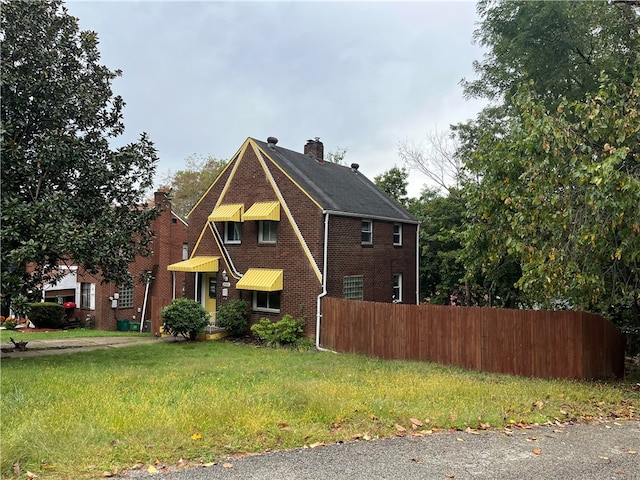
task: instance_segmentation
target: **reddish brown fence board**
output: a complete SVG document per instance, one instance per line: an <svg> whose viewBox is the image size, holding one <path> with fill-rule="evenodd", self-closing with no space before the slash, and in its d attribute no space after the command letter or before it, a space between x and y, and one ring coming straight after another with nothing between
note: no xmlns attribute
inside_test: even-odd
<svg viewBox="0 0 640 480"><path fill-rule="evenodd" d="M599 379L613 376L622 377L624 370L624 338L611 322L599 316L582 312L514 310L472 307L457 307L430 305L406 305L346 300L326 297L323 301L321 332L321 346L340 352L364 354L386 359L414 359L490 372L546 378Z"/></svg>

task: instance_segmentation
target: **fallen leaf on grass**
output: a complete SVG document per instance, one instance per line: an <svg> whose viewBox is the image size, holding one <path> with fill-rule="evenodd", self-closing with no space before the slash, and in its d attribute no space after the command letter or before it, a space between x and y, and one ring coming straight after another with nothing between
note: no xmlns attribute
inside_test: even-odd
<svg viewBox="0 0 640 480"><path fill-rule="evenodd" d="M481 435L479 434L481 433L476 430L469 427L468 426L465 430L466 433L477 435Z"/></svg>
<svg viewBox="0 0 640 480"><path fill-rule="evenodd" d="M155 474L159 472L158 471L155 466L151 465L149 465L147 469L147 472L151 474Z"/></svg>
<svg viewBox="0 0 640 480"><path fill-rule="evenodd" d="M30 480L34 479L38 477L39 476L29 471L27 471L26 474L28 479Z"/></svg>
<svg viewBox="0 0 640 480"><path fill-rule="evenodd" d="M406 432L406 428L401 425L397 424L395 424L395 427L397 431L403 433L401 432Z"/></svg>
<svg viewBox="0 0 640 480"><path fill-rule="evenodd" d="M324 446L325 444L321 442L318 442L314 443L310 445L309 444L309 448L316 448L320 446Z"/></svg>
<svg viewBox="0 0 640 480"><path fill-rule="evenodd" d="M195 433L191 436L192 440L198 440L202 438L202 435L199 433Z"/></svg>
<svg viewBox="0 0 640 480"><path fill-rule="evenodd" d="M288 424L284 423L281 423L277 426L282 430L291 430L291 428Z"/></svg>
<svg viewBox="0 0 640 480"><path fill-rule="evenodd" d="M409 419L413 425L417 427L421 427L423 426L423 422L415 418L411 418Z"/></svg>
<svg viewBox="0 0 640 480"><path fill-rule="evenodd" d="M19 464L20 463L14 463L13 466L13 471L16 476L22 475L21 474L21 468Z"/></svg>
<svg viewBox="0 0 640 480"><path fill-rule="evenodd" d="M541 449L537 448L533 449L532 451L535 455L539 455L542 454L542 453Z"/></svg>

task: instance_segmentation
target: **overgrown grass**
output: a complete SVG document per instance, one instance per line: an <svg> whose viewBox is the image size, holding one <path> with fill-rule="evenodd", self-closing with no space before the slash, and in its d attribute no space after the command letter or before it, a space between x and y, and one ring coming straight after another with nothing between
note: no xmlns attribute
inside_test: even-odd
<svg viewBox="0 0 640 480"><path fill-rule="evenodd" d="M3 361L1 382L2 420L0 429L1 477L15 478L12 467L16 463L43 478L97 478L104 472L129 468L137 463L176 462L181 458L193 462L213 462L232 454L291 447L398 434L397 424L412 432L411 417L425 423L421 429L477 427L484 423L497 428L514 423L529 423L606 416L633 416L640 405L640 394L620 384L538 380L479 373L418 362L384 361L358 356L249 347L222 342L160 343L126 348Z"/></svg>
<svg viewBox="0 0 640 480"><path fill-rule="evenodd" d="M9 342L10 337L17 341L41 340L54 339L74 338L97 337L131 336L150 335L149 333L142 333L130 331L125 332L119 331L110 331L98 330L79 328L80 329L60 330L55 330L47 332L38 331L40 332L22 331L22 329L10 330L0 330L0 341L5 342Z"/></svg>

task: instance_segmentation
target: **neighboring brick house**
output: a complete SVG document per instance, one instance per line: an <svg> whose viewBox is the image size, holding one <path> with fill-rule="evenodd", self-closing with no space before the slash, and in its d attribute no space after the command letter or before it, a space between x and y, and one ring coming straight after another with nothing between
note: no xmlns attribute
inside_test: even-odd
<svg viewBox="0 0 640 480"><path fill-rule="evenodd" d="M69 316L78 320L84 325L89 315L95 328L105 330L117 330L119 320L125 319L138 324L150 332L159 333L162 322L159 309L171 303L176 290L181 297L184 289L185 274L172 275L167 269L168 265L188 258L188 243L187 224L172 211L166 192L160 191L154 193L154 203L164 207L158 218L153 221L151 227L155 235L152 242L152 254L147 257L138 256L128 269L133 281L133 287L126 287L101 283L101 278L83 273L80 266L60 267L69 270L69 274L54 285L46 285L43 292L44 300L63 303L72 302L76 304L76 308L69 311ZM148 277L148 282L142 281Z"/></svg>
<svg viewBox="0 0 640 480"><path fill-rule="evenodd" d="M277 146L277 139L270 137L266 143L249 137L189 214L189 244L194 246L189 260L170 265L169 269L175 273L188 271L186 295L200 301L213 315L229 299L239 298L249 301L252 307L251 324L264 317L276 320L287 314L306 319L305 334L314 337L321 318L321 302L324 295L371 301L416 303L418 299L418 258L417 241L418 221L399 204L380 190L358 170L357 163L348 167L324 161L322 141L308 140L303 154Z"/></svg>

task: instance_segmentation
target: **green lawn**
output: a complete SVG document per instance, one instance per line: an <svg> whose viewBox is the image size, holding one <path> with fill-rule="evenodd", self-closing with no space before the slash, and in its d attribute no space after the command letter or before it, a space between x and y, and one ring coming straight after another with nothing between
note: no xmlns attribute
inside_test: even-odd
<svg viewBox="0 0 640 480"><path fill-rule="evenodd" d="M27 470L43 478L95 478L107 471L122 471L139 463L148 465L156 461L175 463L182 459L192 464L214 462L233 454L396 435L404 427L408 433L428 434L435 428L501 428L515 424L632 415L640 408L640 393L623 383L598 383L529 379L479 373L418 362L384 361L359 356L260 348L223 342L177 343L160 342L141 346L23 359L3 359L1 381L2 418L0 436L2 478L16 478L12 465L20 464L23 479ZM413 429L412 417L424 424Z"/></svg>

